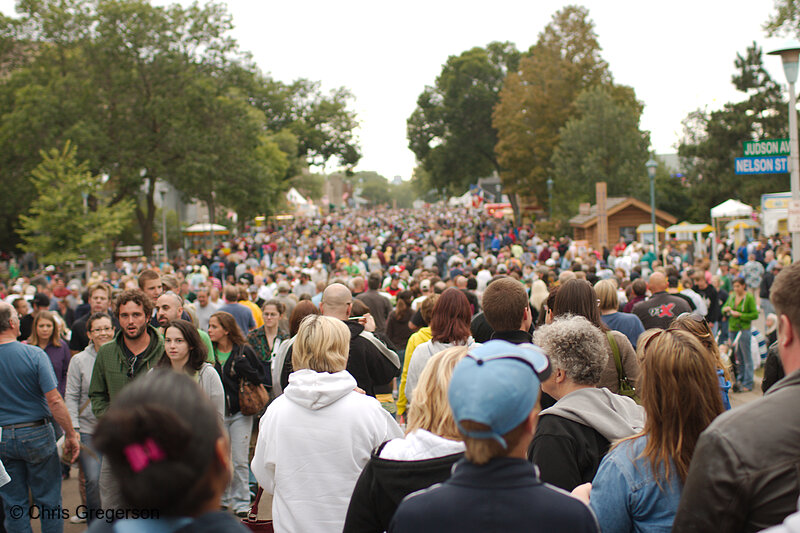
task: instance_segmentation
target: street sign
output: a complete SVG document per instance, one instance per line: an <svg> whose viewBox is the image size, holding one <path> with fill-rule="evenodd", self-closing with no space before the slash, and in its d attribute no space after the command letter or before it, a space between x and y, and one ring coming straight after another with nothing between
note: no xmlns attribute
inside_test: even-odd
<svg viewBox="0 0 800 533"><path fill-rule="evenodd" d="M789 172L788 158L785 156L773 156L771 157L748 157L735 159L735 174L764 174L785 173Z"/></svg>
<svg viewBox="0 0 800 533"><path fill-rule="evenodd" d="M768 156L786 156L790 155L790 148L789 139L770 139L772 140L750 141L743 142L743 154L745 157Z"/></svg>

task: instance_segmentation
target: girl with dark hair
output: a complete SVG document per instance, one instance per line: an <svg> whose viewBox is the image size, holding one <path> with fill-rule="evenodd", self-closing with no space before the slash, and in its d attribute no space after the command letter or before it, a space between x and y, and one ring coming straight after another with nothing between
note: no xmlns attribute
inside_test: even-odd
<svg viewBox="0 0 800 533"><path fill-rule="evenodd" d="M215 406L220 414L221 420L225 415L225 406L223 386L219 375L211 364L207 363L207 349L193 323L180 319L176 319L167 323L164 329L165 351L163 356L156 366L170 368L175 371L186 374L193 377Z"/></svg>
<svg viewBox="0 0 800 533"><path fill-rule="evenodd" d="M250 508L249 479L249 448L253 424L253 415L244 416L240 411L239 400L240 381L244 379L254 384L270 384L263 366L243 335L234 318L230 313L219 311L210 316L208 333L214 348L215 367L221 378L225 396L225 415L224 424L230 435L232 458L234 469L233 481L223 497L223 505L242 517L246 516Z"/></svg>
<svg viewBox="0 0 800 533"><path fill-rule="evenodd" d="M405 355L405 348L412 333L413 333L408 324L413 314L410 303L414 300L412 291L402 291L397 296L396 308L390 312L387 318L386 325L386 335L389 339L398 349L398 353L402 365Z"/></svg>
<svg viewBox="0 0 800 533"><path fill-rule="evenodd" d="M89 533L108 533L125 530L169 531L175 533L247 532L246 528L230 514L219 511L221 498L231 478L230 445L215 408L189 377L164 369L157 369L133 382L122 391L97 425L94 442L110 463L112 474L117 480L124 500L128 507L154 513L146 526L135 524L145 518L127 518L111 523L97 519L89 529Z"/></svg>
<svg viewBox="0 0 800 533"><path fill-rule="evenodd" d="M432 335L431 340L417 346L411 355L405 389L405 396L410 405L413 400L413 391L425 366L432 355L452 346L464 346L471 347L475 343L470 334L470 324L472 316L472 309L467 298L461 290L451 287L441 294L434 307L430 323Z"/></svg>
<svg viewBox="0 0 800 533"><path fill-rule="evenodd" d="M595 290L588 281L579 279L570 279L558 288L554 301L552 311L553 317L568 315L576 315L585 317L595 326L603 332L606 340L605 344L608 355L608 362L596 387L607 388L614 393L620 393L619 385L622 375L617 371L615 351L618 355L624 375L635 389L638 383L640 371L640 366L631 343L623 333L611 329L601 320L600 301Z"/></svg>

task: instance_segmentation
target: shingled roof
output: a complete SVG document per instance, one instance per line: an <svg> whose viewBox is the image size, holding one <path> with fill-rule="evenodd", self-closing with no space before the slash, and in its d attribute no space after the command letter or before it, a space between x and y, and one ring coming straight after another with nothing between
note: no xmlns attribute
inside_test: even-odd
<svg viewBox="0 0 800 533"><path fill-rule="evenodd" d="M609 216L629 205L634 205L645 211L650 212L649 205L634 198L628 197L608 197L606 200L606 211ZM592 222L596 222L597 216L597 204L591 206L589 214L583 215L580 214L572 217L569 221L572 226L588 227ZM656 209L656 216L673 224L678 220L667 212Z"/></svg>

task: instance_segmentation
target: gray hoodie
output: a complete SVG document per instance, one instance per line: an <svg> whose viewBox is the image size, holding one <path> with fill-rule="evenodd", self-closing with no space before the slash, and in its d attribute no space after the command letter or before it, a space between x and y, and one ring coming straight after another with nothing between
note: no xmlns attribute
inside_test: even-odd
<svg viewBox="0 0 800 533"><path fill-rule="evenodd" d="M573 392L563 397L553 406L542 411L541 415L556 415L594 429L610 442L630 436L641 431L644 426L645 415L643 408L635 403L632 399L612 393L607 388L585 388Z"/></svg>

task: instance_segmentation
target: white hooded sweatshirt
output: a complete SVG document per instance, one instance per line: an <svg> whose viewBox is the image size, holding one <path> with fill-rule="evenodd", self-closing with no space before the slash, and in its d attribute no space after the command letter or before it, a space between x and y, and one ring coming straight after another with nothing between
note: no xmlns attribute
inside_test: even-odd
<svg viewBox="0 0 800 533"><path fill-rule="evenodd" d="M276 532L311 533L342 530L349 503L355 484L373 449L385 441L402 436L402 430L376 399L354 391L357 382L348 372L326 373L303 369L291 374L285 392L270 405L260 422L258 439L251 467L254 475L265 492L273 493L272 515Z"/></svg>

